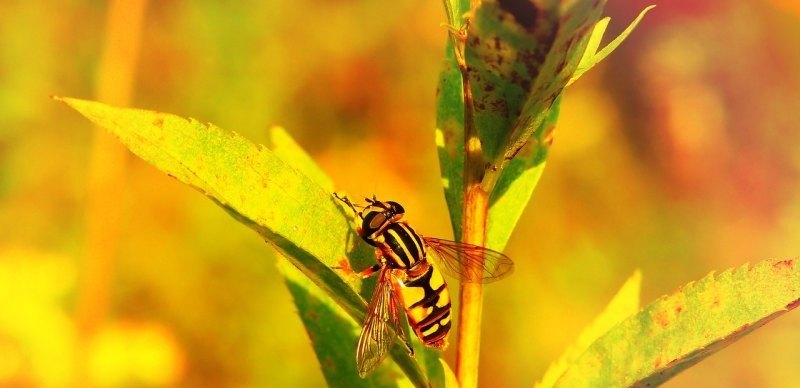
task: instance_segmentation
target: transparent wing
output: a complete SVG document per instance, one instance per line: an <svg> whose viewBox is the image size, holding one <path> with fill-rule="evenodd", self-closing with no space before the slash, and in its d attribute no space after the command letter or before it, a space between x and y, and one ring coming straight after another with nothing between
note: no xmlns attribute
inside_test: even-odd
<svg viewBox="0 0 800 388"><path fill-rule="evenodd" d="M390 269L382 268L373 298L368 307L365 320L358 343L356 354L357 368L360 376L364 376L373 371L387 355L397 335L400 335L411 351L411 349L401 325L399 300L394 292L393 276Z"/></svg>
<svg viewBox="0 0 800 388"><path fill-rule="evenodd" d="M476 282L489 283L500 279L510 274L513 270L513 263L510 258L502 253L486 248L470 244L435 238L425 237L424 239L429 248L428 252L433 252L443 273L455 278L461 279L462 282Z"/></svg>

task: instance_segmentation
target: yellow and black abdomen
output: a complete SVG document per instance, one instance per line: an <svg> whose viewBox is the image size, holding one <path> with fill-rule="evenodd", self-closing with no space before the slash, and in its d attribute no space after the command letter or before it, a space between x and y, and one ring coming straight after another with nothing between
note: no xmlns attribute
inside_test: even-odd
<svg viewBox="0 0 800 388"><path fill-rule="evenodd" d="M401 289L404 305L410 326L425 345L437 348L443 348L447 345L446 338L451 326L451 301L447 286L440 272L427 262L428 261L419 262L421 274L412 277L410 273L408 277L402 284Z"/></svg>

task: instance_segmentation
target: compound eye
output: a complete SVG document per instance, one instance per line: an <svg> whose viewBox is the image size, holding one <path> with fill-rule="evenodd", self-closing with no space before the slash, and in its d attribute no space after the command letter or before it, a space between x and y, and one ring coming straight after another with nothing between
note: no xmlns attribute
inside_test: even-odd
<svg viewBox="0 0 800 388"><path fill-rule="evenodd" d="M368 227L372 230L375 230L379 228L385 223L387 219L385 213L377 212L376 212L372 214L374 214L369 221Z"/></svg>
<svg viewBox="0 0 800 388"><path fill-rule="evenodd" d="M386 202L390 207L392 211L396 214L404 214L405 212L403 206L398 203L394 201L390 201Z"/></svg>

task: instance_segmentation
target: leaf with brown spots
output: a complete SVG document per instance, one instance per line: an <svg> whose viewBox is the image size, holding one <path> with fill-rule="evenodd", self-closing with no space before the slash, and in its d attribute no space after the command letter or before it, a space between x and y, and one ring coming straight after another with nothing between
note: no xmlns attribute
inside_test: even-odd
<svg viewBox="0 0 800 388"><path fill-rule="evenodd" d="M654 386L663 382L775 318L798 306L800 302L800 261L796 259L781 260L769 259L752 266L747 265L715 275L713 273L699 281L688 284L671 295L660 298L635 315L623 321L597 340L568 368L557 382L555 386L570 387L609 386Z"/></svg>
<svg viewBox="0 0 800 388"><path fill-rule="evenodd" d="M563 2L552 0L485 0L473 13L465 44L465 54L474 105L474 125L482 146L483 156L488 163L483 187L491 191L487 246L499 250L503 249L543 171L558 115L560 96L568 85L606 56L624 40L641 19L648 8L621 35L598 52L599 43L609 19L599 20L606 0L580 0ZM461 227L464 184L464 101L460 71L455 59L452 41L448 41L447 51L437 90L437 128L436 137L444 189L455 237L461 235ZM455 15L462 15L469 5L469 1L445 0L452 25L461 26Z"/></svg>
<svg viewBox="0 0 800 388"><path fill-rule="evenodd" d="M490 199L490 207L487 219L487 227L486 246L500 251L509 240L511 234L534 190L544 170L549 149L560 110L560 97L553 105L541 127L526 145L521 149L516 158L509 162L491 194Z"/></svg>
<svg viewBox="0 0 800 388"><path fill-rule="evenodd" d="M465 43L465 53L474 104L474 125L481 142L484 159L492 163L487 166L487 175L493 176L490 184L492 205L490 209L487 246L499 250L503 249L542 172L558 114L558 99L579 63L593 27L599 19L605 1L572 1L486 0L475 10ZM437 143L444 188L455 236L461 236L461 217L464 186L464 106L461 74L449 41L443 69L440 74L437 98Z"/></svg>

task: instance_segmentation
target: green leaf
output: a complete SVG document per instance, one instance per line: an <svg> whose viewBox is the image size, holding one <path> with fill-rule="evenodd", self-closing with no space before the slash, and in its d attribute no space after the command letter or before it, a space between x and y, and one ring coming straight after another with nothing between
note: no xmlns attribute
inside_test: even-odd
<svg viewBox="0 0 800 388"><path fill-rule="evenodd" d="M537 74L536 80L527 97L519 115L514 122L505 153L496 155L495 160L500 156L507 159L513 157L516 149L529 141L535 130L541 127L541 123L547 119L548 111L561 94L575 71L589 41L591 31L599 19L606 1L573 1L561 3L558 12L558 27L551 46L546 57Z"/></svg>
<svg viewBox="0 0 800 388"><path fill-rule="evenodd" d="M603 60L621 44L642 20L646 13L655 7L655 5L651 5L642 10L635 20L616 38L602 49L598 51L601 42L606 29L610 21L609 17L604 18L597 23L593 31L588 45L580 61L577 69L568 83L568 86L574 82L587 71Z"/></svg>
<svg viewBox="0 0 800 388"><path fill-rule="evenodd" d="M286 281L320 364L321 369L329 386L336 387L396 386L398 376L388 372L389 368L385 365L363 379L359 377L355 363L355 352L360 326L346 315L343 310L325 295L296 269L286 261L280 259L278 266ZM282 127L270 127L268 145L275 155L288 162L299 172L310 178L328 192L334 192L334 184L311 158Z"/></svg>
<svg viewBox="0 0 800 388"><path fill-rule="evenodd" d="M237 134L225 131L215 126L168 114L142 110L117 108L94 102L68 98L58 98L100 126L106 128L116 136L135 154L176 179L191 186L207 196L239 221L257 232L279 251L320 289L329 296L359 325L364 320L366 305L364 298L354 291L338 273L330 268L345 258L349 258L354 268L364 268L375 262L373 251L361 243L349 221L350 214L341 207L326 188L291 166L271 151L248 141ZM391 350L393 359L416 386L426 386L427 382L418 364L399 343Z"/></svg>
<svg viewBox="0 0 800 388"><path fill-rule="evenodd" d="M631 32L651 7L646 8L622 34L601 50L597 51L609 19L599 20L605 1L539 2L516 2L514 7L498 1L484 1L476 11L466 44L466 57L474 99L475 123L485 157L495 168L508 161L491 193L486 246L500 251L504 248L542 174L558 116L561 96L567 86L614 50ZM437 93L437 120L436 141L442 174L443 185L455 236L460 236L464 185L464 107L461 76L449 43Z"/></svg>
<svg viewBox="0 0 800 388"><path fill-rule="evenodd" d="M469 0L443 0L443 3L447 19L448 27L457 30L463 27L465 21L463 15L469 11L470 4Z"/></svg>
<svg viewBox="0 0 800 388"><path fill-rule="evenodd" d="M442 177L442 184L455 238L460 238L461 234L462 208L464 184L464 122L463 87L460 73L453 50L453 41L448 38L443 68L439 75L439 81L436 94L437 108L435 138Z"/></svg>
<svg viewBox="0 0 800 388"><path fill-rule="evenodd" d="M552 143L552 137L559 115L561 98L559 97L550 109L547 119L541 124L541 128L535 132L531 139L515 158L508 163L490 196L490 207L488 213L487 224L486 247L500 251L504 249L536 186L544 170L549 149Z"/></svg>
<svg viewBox="0 0 800 388"><path fill-rule="evenodd" d="M553 387L557 380L572 363L598 338L624 319L634 314L640 309L641 274L638 270L631 275L612 299L601 314L587 327L579 335L577 343L568 348L562 356L548 368L541 381L535 387L546 388Z"/></svg>
<svg viewBox="0 0 800 388"><path fill-rule="evenodd" d="M459 384L455 375L443 359L438 359L444 371L444 388L458 388Z"/></svg>
<svg viewBox="0 0 800 388"><path fill-rule="evenodd" d="M305 326L326 381L330 387L386 387L409 386L411 382L399 375L399 372L388 363L364 378L360 378L357 372L355 355L360 327L328 296L323 293L296 268L287 261L282 259L278 261L278 266L286 281L287 287L292 295L300 316Z"/></svg>
<svg viewBox="0 0 800 388"><path fill-rule="evenodd" d="M268 145L275 155L287 162L300 173L308 177L327 192L333 192L335 189L333 182L319 167L313 160L282 127L275 126L270 128Z"/></svg>
<svg viewBox="0 0 800 388"><path fill-rule="evenodd" d="M642 311L620 323L592 344L564 373L555 385L563 387L654 386L663 382L775 318L800 305L800 262L796 259L783 260L769 259L750 267L749 265L726 271L715 277L713 273L695 283L690 283L669 296L665 296L645 307Z"/></svg>
<svg viewBox="0 0 800 388"><path fill-rule="evenodd" d="M499 193L492 193L492 200L497 210L491 215L487 238L492 249L503 249L541 174L558 112L556 102L578 64L592 28L599 17L605 2L517 2L518 8L498 1L487 0L475 11L473 26L469 29L465 50L474 102L474 120L485 158L497 165L515 144L522 148L506 159L521 158L502 172L498 180ZM460 236L464 183L464 107L461 76L449 41L437 92L437 124L436 137L444 189L455 237ZM504 230L493 230L491 225L500 226ZM515 183L522 176L525 182Z"/></svg>
<svg viewBox="0 0 800 388"><path fill-rule="evenodd" d="M280 158L291 163L291 165L301 173L311 178L326 190L332 192L334 188L332 181L314 162L311 158L282 127L272 127L270 131L269 144L271 150ZM331 365L337 370L331 373L334 377L328 379L325 369L332 366L323 360L330 360L330 354L340 352L327 348L337 346L338 341L325 341L323 337L333 333L315 321L309 321L303 317L304 323L312 341L329 385L334 385L331 380L342 382L346 381L347 376L340 376L339 372L344 368L348 371L350 378L359 379L355 368L349 369L350 364L354 365L355 355L355 346L358 339L357 335L351 338L352 342L344 353L344 357L349 357L344 364L336 363ZM415 349L415 353L427 372L428 379L434 388L443 386L444 375L449 369L443 370L439 353L432 349L419 345ZM299 296L295 295L295 300L298 310L302 317L315 314L308 306L302 305L297 301ZM362 295L366 298L370 298L374 289L374 284L362 286ZM341 310L338 306L330 304L328 309ZM349 321L353 326L360 330L354 321ZM378 370L384 370L386 365ZM364 244L360 240L357 244ZM323 318L320 322L326 322ZM348 386L347 383L340 386ZM317 342L321 343L318 347Z"/></svg>

